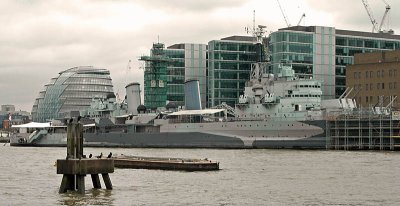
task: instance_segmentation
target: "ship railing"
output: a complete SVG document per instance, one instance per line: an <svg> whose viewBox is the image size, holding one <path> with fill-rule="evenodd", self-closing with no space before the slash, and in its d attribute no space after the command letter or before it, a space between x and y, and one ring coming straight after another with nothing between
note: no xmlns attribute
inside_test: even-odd
<svg viewBox="0 0 400 206"><path fill-rule="evenodd" d="M191 118L187 118L179 119L180 118L174 119L168 119L169 121L169 123L201 123L210 123L221 122L225 121L224 118L220 117L206 117L208 118L195 119Z"/></svg>

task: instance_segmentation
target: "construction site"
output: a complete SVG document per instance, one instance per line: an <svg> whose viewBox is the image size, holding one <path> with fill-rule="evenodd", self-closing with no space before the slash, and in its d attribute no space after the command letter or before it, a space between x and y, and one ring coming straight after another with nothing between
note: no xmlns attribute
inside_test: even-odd
<svg viewBox="0 0 400 206"><path fill-rule="evenodd" d="M374 108L362 108L343 114L337 114L333 113L329 114L327 119L326 136L327 141L326 143L327 149L342 150L400 150L400 111L392 111L391 108L376 107Z"/></svg>

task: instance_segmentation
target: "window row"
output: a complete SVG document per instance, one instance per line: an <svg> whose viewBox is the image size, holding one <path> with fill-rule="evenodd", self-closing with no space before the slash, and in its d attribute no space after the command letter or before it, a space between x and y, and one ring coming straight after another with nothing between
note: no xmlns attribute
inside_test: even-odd
<svg viewBox="0 0 400 206"><path fill-rule="evenodd" d="M385 77L385 70L379 70L377 71L365 71L365 78L374 78L376 72L376 77L381 78ZM396 77L397 75L397 69L389 69L389 77ZM354 72L354 79L361 79L361 72Z"/></svg>
<svg viewBox="0 0 400 206"><path fill-rule="evenodd" d="M373 97L375 96L367 96L365 97L366 103L374 103L379 102L381 97L383 101L385 99L384 96L376 96L376 98ZM394 101L395 105L397 103L397 99L395 100ZM361 100L361 97L358 99ZM375 102L374 101L375 99Z"/></svg>
<svg viewBox="0 0 400 206"><path fill-rule="evenodd" d="M285 95L285 97L321 97L321 95L309 94L299 94L301 95L295 94L291 94L293 95Z"/></svg>
<svg viewBox="0 0 400 206"><path fill-rule="evenodd" d="M375 88L374 83L369 83L371 84L365 84L364 90L365 89L367 91L371 91ZM397 82L390 82L386 84L387 85L389 85L388 89L397 89ZM376 89L380 90L384 90L385 89L385 83L376 83ZM362 88L361 84L357 84L359 85L354 85L354 88L358 89L362 89ZM387 90L387 87L386 88Z"/></svg>
<svg viewBox="0 0 400 206"><path fill-rule="evenodd" d="M234 51L255 51L255 45L251 44L244 44L232 43L220 42L216 42L215 45L214 49L217 50Z"/></svg>
<svg viewBox="0 0 400 206"><path fill-rule="evenodd" d="M271 49L272 53L286 52L301 53L305 53L312 54L313 52L313 48L312 44L303 44L293 43L279 42L281 43L276 43L271 45Z"/></svg>
<svg viewBox="0 0 400 206"><path fill-rule="evenodd" d="M90 85L70 85L64 90L67 91L92 91L109 92L113 92L113 88L110 86L91 85Z"/></svg>
<svg viewBox="0 0 400 206"><path fill-rule="evenodd" d="M112 85L112 83L111 79L103 79L85 78L69 78L63 83L66 84L91 84L108 85Z"/></svg>
<svg viewBox="0 0 400 206"><path fill-rule="evenodd" d="M361 47L371 48L386 49L395 49L399 48L400 44L400 42L390 41L380 40L364 39L360 39L341 37L336 37L336 45L344 46Z"/></svg>
<svg viewBox="0 0 400 206"><path fill-rule="evenodd" d="M273 42L277 42L288 41L293 42L308 43L312 43L313 41L313 35L311 34L292 33L290 32L276 32L271 35L271 41Z"/></svg>
<svg viewBox="0 0 400 206"><path fill-rule="evenodd" d="M296 85L296 89L297 87L302 88L319 88L322 86L318 85Z"/></svg>

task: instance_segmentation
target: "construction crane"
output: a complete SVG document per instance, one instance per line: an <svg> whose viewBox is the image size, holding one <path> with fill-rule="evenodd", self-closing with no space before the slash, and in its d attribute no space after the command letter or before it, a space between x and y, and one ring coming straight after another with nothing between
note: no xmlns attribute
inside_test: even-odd
<svg viewBox="0 0 400 206"><path fill-rule="evenodd" d="M287 17L285 12L281 5L279 0L277 0L277 2L281 11L282 14L286 23L287 27L290 27L291 25L289 21L288 17Z"/></svg>
<svg viewBox="0 0 400 206"><path fill-rule="evenodd" d="M306 16L305 13L303 13L300 19L297 24L297 26L299 26L301 22L305 17Z"/></svg>
<svg viewBox="0 0 400 206"><path fill-rule="evenodd" d="M362 2L366 10L368 15L369 15L370 20L373 26L372 28L372 32L382 32L382 28L384 23L385 23L386 18L391 8L389 4L384 0L382 0L385 4L385 11L383 16L379 25L378 26L378 22L375 19L373 15L372 11L369 5L367 0L362 0Z"/></svg>
<svg viewBox="0 0 400 206"><path fill-rule="evenodd" d="M385 12L383 16L380 24L379 27L378 31L380 32L382 31L382 27L384 23L388 13L391 8L389 4L384 0L381 0L386 4L385 8Z"/></svg>
<svg viewBox="0 0 400 206"><path fill-rule="evenodd" d="M378 24L373 15L372 10L371 10L367 0L362 0L362 2L366 10L371 22L373 26L372 28L372 32L375 32L378 26Z"/></svg>

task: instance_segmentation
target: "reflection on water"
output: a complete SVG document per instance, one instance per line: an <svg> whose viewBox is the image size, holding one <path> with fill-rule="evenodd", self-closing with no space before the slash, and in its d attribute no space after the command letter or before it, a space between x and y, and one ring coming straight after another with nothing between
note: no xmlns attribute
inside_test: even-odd
<svg viewBox="0 0 400 206"><path fill-rule="evenodd" d="M81 195L70 191L66 193L57 195L59 196L58 201L59 205L114 205L114 199L112 196L112 190L100 189L89 189L85 191L85 195Z"/></svg>
<svg viewBox="0 0 400 206"><path fill-rule="evenodd" d="M61 183L62 175L57 175L53 162L57 159L65 158L66 148L29 148L0 146L0 205L397 205L400 201L400 187L398 175L400 171L400 152L357 152L335 151L275 150L224 150L202 149L128 149L106 148L85 148L85 153L94 155L110 153L144 156L199 158L206 158L220 162L221 171L205 172L191 172L150 170L116 169L110 176L113 186L113 190L104 190L104 183L101 178L102 189L94 189L89 174L85 179L85 195L69 192L65 194L59 194L58 190Z"/></svg>

